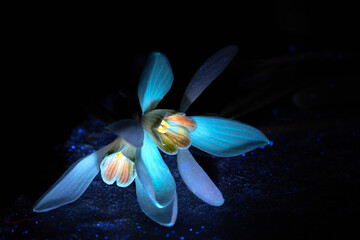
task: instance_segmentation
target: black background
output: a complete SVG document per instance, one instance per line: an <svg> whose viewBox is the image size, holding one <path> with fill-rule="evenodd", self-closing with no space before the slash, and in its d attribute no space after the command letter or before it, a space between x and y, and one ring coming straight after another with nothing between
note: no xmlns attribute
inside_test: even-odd
<svg viewBox="0 0 360 240"><path fill-rule="evenodd" d="M332 4L328 3L314 5L303 1L265 1L267 2L239 3L229 5L213 6L169 6L165 9L150 10L144 6L135 10L122 6L117 13L104 11L88 11L80 9L58 11L57 7L44 10L28 11L24 6L6 19L5 52L2 88L2 105L5 113L2 118L5 119L4 128L6 142L2 183L7 191L3 210L5 214L19 196L24 196L34 202L66 168L61 161L58 148L69 136L74 127L99 108L107 96L121 92L129 97L130 102L118 116L129 117L140 111L136 95L138 79L148 54L155 50L166 54L172 65L175 78L173 95L169 97L174 102L179 101L188 81L200 65L215 51L230 44L238 45L239 51L235 60L238 66L244 64L239 74L243 76L256 71L252 64L258 60L299 53L320 53L338 56L349 56L349 61L341 65L315 65L310 68L317 76L322 73L326 74L332 66L336 67L335 73L348 79L349 75L354 77L338 97L340 105L326 105L329 111L336 111L340 108L351 109L347 112L356 112L358 71L359 43L357 36L358 22L354 8L343 3ZM211 94L207 94L192 110L203 109L219 113L222 106L215 104L214 110L208 106L199 106L214 98ZM230 81L224 86L216 85L220 95L227 96L232 82ZM256 120L261 113L261 108L245 116L245 120ZM288 95L274 102L281 106ZM340 101L345 98L349 101Z"/></svg>

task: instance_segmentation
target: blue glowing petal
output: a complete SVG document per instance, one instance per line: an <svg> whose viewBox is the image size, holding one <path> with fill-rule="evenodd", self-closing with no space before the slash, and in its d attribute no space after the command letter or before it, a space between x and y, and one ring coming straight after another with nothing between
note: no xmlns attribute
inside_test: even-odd
<svg viewBox="0 0 360 240"><path fill-rule="evenodd" d="M79 160L70 166L70 167L40 199L36 202L34 206L33 211L38 212L45 212L59 207L75 201L83 194L100 170L100 164L104 156L109 149L111 143L97 151Z"/></svg>
<svg viewBox="0 0 360 240"><path fill-rule="evenodd" d="M220 206L224 203L224 199L220 191L209 177L199 165L187 149L179 150L177 157L177 161L179 172L183 180L192 192L198 197L205 202L211 205L216 206Z"/></svg>
<svg viewBox="0 0 360 240"><path fill-rule="evenodd" d="M197 124L197 128L194 132L190 133L192 141L192 145L215 156L226 157L236 156L247 152L259 147L269 144L269 141L264 134L255 128L243 123L237 121L219 117L207 116L190 117L195 120Z"/></svg>
<svg viewBox="0 0 360 240"><path fill-rule="evenodd" d="M157 147L151 140L148 134L144 131L144 138L143 147L138 149L136 153L135 164L137 174L140 180L147 192L150 198L157 207L161 208L165 207L170 204L173 200L176 193L176 188L174 179L170 171L167 166L163 160L161 155Z"/></svg>
<svg viewBox="0 0 360 240"><path fill-rule="evenodd" d="M239 49L235 46L228 46L222 49L221 49L211 56L199 69L195 74L186 89L180 105L180 112L186 112L190 106L196 99L212 82L214 80L221 74L231 61L236 54Z"/></svg>
<svg viewBox="0 0 360 240"><path fill-rule="evenodd" d="M141 125L138 121L131 119L123 119L125 120L120 120L113 123L105 127L107 129L114 133L120 137L126 140L127 142L136 147L141 147L143 143L143 139L144 137L143 133L143 129Z"/></svg>
<svg viewBox="0 0 360 240"><path fill-rule="evenodd" d="M138 95L141 107L144 113L154 109L170 89L172 85L174 77L172 71L171 66L166 56L158 52L153 52L149 57L145 68L140 78L138 89Z"/></svg>
<svg viewBox="0 0 360 240"><path fill-rule="evenodd" d="M151 219L161 225L168 227L170 227L174 225L177 217L178 208L177 197L176 192L173 199L169 205L168 203L168 206L161 208L157 207L149 197L143 185L137 177L135 181L136 185L136 189L137 199L140 206L143 212Z"/></svg>

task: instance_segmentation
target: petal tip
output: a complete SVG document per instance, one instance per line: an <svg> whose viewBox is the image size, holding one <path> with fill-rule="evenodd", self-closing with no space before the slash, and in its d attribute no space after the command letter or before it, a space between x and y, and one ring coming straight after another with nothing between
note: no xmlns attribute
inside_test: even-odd
<svg viewBox="0 0 360 240"><path fill-rule="evenodd" d="M212 204L208 203L211 205L217 207L219 207L223 205L225 201L223 197L221 195L221 199L219 199L216 201L212 202Z"/></svg>
<svg viewBox="0 0 360 240"><path fill-rule="evenodd" d="M50 210L48 209L34 208L33 207L33 212L40 213L47 212Z"/></svg>
<svg viewBox="0 0 360 240"><path fill-rule="evenodd" d="M39 204L35 204L33 208L33 212L39 213L46 212L47 212L55 208L57 207L46 207L46 204L44 207L44 204L43 204L39 206Z"/></svg>
<svg viewBox="0 0 360 240"><path fill-rule="evenodd" d="M38 210L40 209L37 209L35 206L33 209L33 212L42 212Z"/></svg>
<svg viewBox="0 0 360 240"><path fill-rule="evenodd" d="M262 147L263 146L269 145L271 141L264 135L263 143Z"/></svg>
<svg viewBox="0 0 360 240"><path fill-rule="evenodd" d="M220 191L219 189L211 198L203 199L201 199L207 203L212 206L219 207L223 205L225 201L221 192Z"/></svg>
<svg viewBox="0 0 360 240"><path fill-rule="evenodd" d="M167 224L165 224L159 223L159 224L165 227L173 227L174 226L176 221L174 221Z"/></svg>

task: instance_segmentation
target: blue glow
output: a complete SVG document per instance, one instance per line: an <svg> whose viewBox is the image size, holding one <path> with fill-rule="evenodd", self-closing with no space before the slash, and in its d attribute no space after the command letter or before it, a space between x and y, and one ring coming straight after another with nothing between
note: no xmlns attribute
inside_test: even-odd
<svg viewBox="0 0 360 240"><path fill-rule="evenodd" d="M156 145L152 141L149 136L145 131L144 133L144 138L143 147L137 151L136 156L135 164L138 175L142 184L146 190L154 204L160 207L165 207L172 202L176 193L176 188L174 179L169 169L165 163Z"/></svg>
<svg viewBox="0 0 360 240"><path fill-rule="evenodd" d="M265 145L269 144L269 141L264 134L255 128L240 122L219 117L205 116L191 117L197 122L197 129L191 133L192 145L204 151L216 156L225 157L230 157L240 155Z"/></svg>
<svg viewBox="0 0 360 240"><path fill-rule="evenodd" d="M177 216L178 206L175 181L169 169L163 160L157 147L149 136L138 123L133 125L137 130L146 135L134 134L135 130L125 132L121 122L117 122L110 127L113 131L132 144L138 147L135 160L138 176L135 180L137 199L142 211L152 220L164 226L174 226ZM235 156L246 152L269 143L268 139L258 130L245 124L231 120L213 117L193 117L199 127L191 136L193 140L193 146L217 156ZM81 159L72 165L63 175L34 206L34 211L39 212L48 211L74 201L82 195L99 171L101 161L109 150L109 146L97 151L88 148L83 152L96 152L94 153ZM138 90L139 101L144 114L155 108L171 87L173 82L173 76L170 64L163 54L154 52L150 55L147 65L140 79ZM216 206L221 206L224 202L222 194L209 177L197 163L188 150L180 151L178 157L178 167L181 175L190 190L201 199L211 205ZM229 46L219 51L206 61L194 76L187 89L182 104L182 109L188 109L191 104L228 65L237 52L237 47ZM74 153L84 150L83 146L68 144L68 149ZM101 139L92 141L95 146L104 142ZM104 228L110 225L97 223L97 227ZM83 135L84 130L80 128L76 132ZM85 232L82 224L80 228L74 230ZM135 228L140 229L142 228L137 222ZM179 238L184 240L184 235ZM115 195L109 194L109 198ZM180 176L176 173L175 178ZM86 131L91 131L85 127ZM190 228L190 233L194 230ZM96 238L100 237L96 233Z"/></svg>
<svg viewBox="0 0 360 240"><path fill-rule="evenodd" d="M143 212L151 219L161 225L168 227L170 227L174 225L177 217L178 208L177 197L176 193L172 200L170 204L169 204L165 207L160 208L155 205L152 199L150 199L149 195L143 185L138 178L135 179L136 185L136 193L138 202Z"/></svg>
<svg viewBox="0 0 360 240"><path fill-rule="evenodd" d="M172 85L174 77L172 71L171 66L166 56L158 52L153 52L149 57L147 64L140 78L138 89L138 95L140 104L143 112L147 112L154 109L170 89Z"/></svg>
<svg viewBox="0 0 360 240"><path fill-rule="evenodd" d="M107 145L101 149L96 152L81 159L74 163L46 193L35 203L33 210L36 212L45 212L75 201L81 196L88 187L100 170L100 163L103 157L109 149L110 145Z"/></svg>

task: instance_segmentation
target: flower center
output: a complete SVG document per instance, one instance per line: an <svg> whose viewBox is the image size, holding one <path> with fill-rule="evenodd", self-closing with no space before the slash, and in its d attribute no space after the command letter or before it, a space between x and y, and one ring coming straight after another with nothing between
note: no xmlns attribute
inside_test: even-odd
<svg viewBox="0 0 360 240"><path fill-rule="evenodd" d="M122 152L118 152L117 154L116 152L116 158L120 160L121 159L124 157L127 159L123 154Z"/></svg>
<svg viewBox="0 0 360 240"><path fill-rule="evenodd" d="M165 133L169 131L169 128L171 128L169 124L164 120L163 119L158 129L156 130L160 133Z"/></svg>

